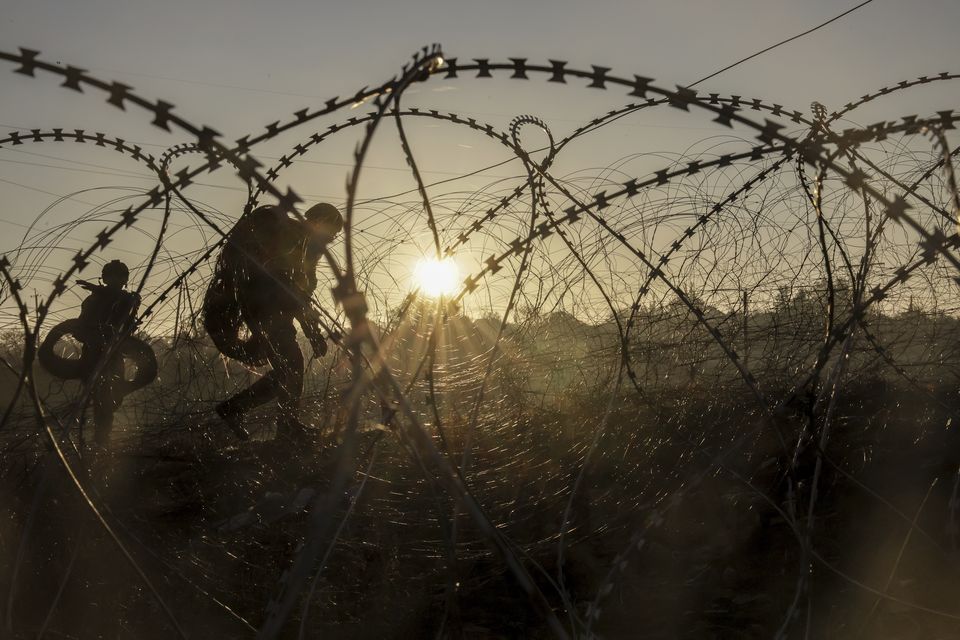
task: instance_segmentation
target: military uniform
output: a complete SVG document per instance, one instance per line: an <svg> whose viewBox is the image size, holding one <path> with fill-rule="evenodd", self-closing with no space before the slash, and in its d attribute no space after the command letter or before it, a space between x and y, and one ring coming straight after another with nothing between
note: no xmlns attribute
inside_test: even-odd
<svg viewBox="0 0 960 640"><path fill-rule="evenodd" d="M245 433L238 423L240 415L276 397L280 414L279 431L303 431L296 417L303 389L304 357L297 341L297 334L293 321L298 320L309 336L316 350L326 350L321 337L315 332L312 319L308 317L311 297L317 285L316 270L323 246L312 239L313 235L307 223L292 219L273 207L260 207L243 217L231 233L231 239L224 251L223 260L232 267L234 287L241 315L257 344L254 350L264 354L272 369L252 385L219 405L216 410L243 437Z"/></svg>
<svg viewBox="0 0 960 640"><path fill-rule="evenodd" d="M79 320L81 326L80 335L76 336L83 343L82 361L87 372L87 380L97 373L97 366L103 365L92 387L92 398L95 428L95 441L99 444L106 446L112 429L115 410L119 407L123 397L122 385L124 374L123 358L118 349L118 339L129 330L140 302L139 295L119 288L100 286L94 288L89 296L82 302ZM114 353L103 363L105 356L112 348Z"/></svg>

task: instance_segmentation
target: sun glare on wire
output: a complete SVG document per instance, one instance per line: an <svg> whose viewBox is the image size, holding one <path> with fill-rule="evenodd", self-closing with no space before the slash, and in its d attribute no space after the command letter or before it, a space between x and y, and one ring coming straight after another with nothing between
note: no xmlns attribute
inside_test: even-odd
<svg viewBox="0 0 960 640"><path fill-rule="evenodd" d="M433 258L423 258L416 263L414 270L414 278L415 284L423 294L432 297L450 296L456 293L459 287L459 268L452 258L447 258L440 260Z"/></svg>

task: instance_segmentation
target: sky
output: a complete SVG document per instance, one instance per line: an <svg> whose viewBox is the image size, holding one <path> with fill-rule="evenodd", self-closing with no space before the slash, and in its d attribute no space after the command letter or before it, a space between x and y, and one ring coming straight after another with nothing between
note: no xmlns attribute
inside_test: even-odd
<svg viewBox="0 0 960 640"><path fill-rule="evenodd" d="M389 79L420 46L439 41L447 57L561 59L576 67L608 66L621 75L647 75L663 86L687 84L767 46L816 25L857 4L852 2L761 0L626 2L602 0L588 2L492 1L472 3L411 0L404 2L217 1L63 0L6 0L0 13L0 49L40 49L43 59L82 67L97 77L125 82L145 96L170 101L190 122L214 125L229 141L299 110ZM814 98L833 109L873 89L921 75L958 70L960 5L956 0L876 1L822 29L717 76L699 87L704 91L758 97L806 112ZM87 238L103 227L114 198L129 198L152 185L143 169L100 150L39 146L0 150L0 252L13 253L41 213L48 209L35 229L51 229L106 204L104 216L58 240L65 249L19 258L31 264L37 288ZM513 116L530 112L546 120L558 135L626 101L618 94L534 83L467 79L414 87L403 104L456 112L504 128ZM60 89L51 79L27 79L0 67L0 130L62 127L106 131L137 143L154 154L185 139L153 129L142 114L106 108L101 99ZM562 167L566 172L605 166L635 151L677 153L718 132L708 121L663 112L618 123L588 141ZM461 175L505 159L504 151L479 136L416 124L409 130L427 182ZM332 142L284 177L309 200L341 201L355 135ZM414 187L394 140L388 135L375 147L361 186L361 198L374 198ZM954 83L943 83L864 108L861 122L952 108L960 95ZM194 192L198 200L229 217L242 206L243 196L234 177L222 176ZM455 184L465 194L521 172L516 162ZM179 254L198 249L210 238L185 224L169 241ZM141 258L149 247L150 233L130 234L114 257ZM404 269L413 269L408 259L428 249L425 227L411 232L417 246L396 250ZM267 164L302 139L299 133L258 151Z"/></svg>
<svg viewBox="0 0 960 640"><path fill-rule="evenodd" d="M675 83L687 83L774 42L813 26L856 4L821 1L694 0L625 3L605 0L589 2L441 2L416 0L400 3L363 0L346 3L293 2L88 0L81 2L38 0L7 0L4 5L0 39L9 46L28 46L104 75L143 78L136 86L175 95L184 106L203 116L212 112L200 102L209 95L192 87L163 84L156 76L269 91L306 97L349 91L358 83L393 75L397 62L425 43L440 42L448 54L460 57L506 57L555 58L614 67ZM809 101L812 85L825 100L846 98L850 91L865 90L891 80L941 69L957 57L955 30L960 21L960 5L950 0L908 2L877 0L842 20L717 78L708 86L732 93L762 90L768 97L793 103Z"/></svg>

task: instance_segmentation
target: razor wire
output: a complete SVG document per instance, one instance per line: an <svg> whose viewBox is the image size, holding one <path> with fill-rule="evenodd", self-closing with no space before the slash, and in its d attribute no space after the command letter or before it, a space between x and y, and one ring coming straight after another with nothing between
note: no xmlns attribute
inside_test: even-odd
<svg viewBox="0 0 960 640"><path fill-rule="evenodd" d="M116 153L155 174L157 184L126 205L126 196L46 232L32 225L22 243L0 259L6 328L13 344L3 356L14 383L1 426L5 481L35 490L12 514L27 541L57 459L91 512L182 638L206 633L183 623L188 604L151 578L142 553L160 560L155 575L177 575L218 609L264 638L280 637L294 615L349 621L345 595L369 596L348 569L364 562L364 536L392 536L398 567L426 563L444 594L431 608L435 634L464 635L472 598L498 572L509 574L534 619L525 624L560 637L594 637L623 582L641 583L647 542L719 475L727 474L776 511L790 533L798 569L773 609L771 635L809 630L817 601L811 586L816 562L871 595L955 625L960 613L906 598L851 575L821 550L818 506L845 387L851 379L900 380L925 397L930 418L954 414L957 399L937 395L957 377L956 325L960 210L950 138L960 112L947 109L836 131L832 127L867 102L959 75L944 73L881 88L829 114L820 106L811 115L760 99L664 88L645 76L617 76L607 67L573 68L567 62L445 58L436 46L422 48L392 79L343 99L336 97L229 143L211 126L192 124L166 102L143 99L127 85L97 79L79 67L48 64L33 49L0 55L17 73L101 98L164 132L187 137L156 157L112 134L55 128L10 133L0 140L0 152L28 144L73 143ZM342 248L323 250L334 306L319 293L312 302L337 349L310 367L303 411L328 446L297 452L297 471L278 472L283 457L265 444L232 446L222 437L209 405L256 371L221 358L200 330L200 304L215 254L228 244L235 219L268 198L285 215L299 217L300 194L279 184L290 168L349 133L359 134L342 202L346 221ZM183 531L143 536L145 513L115 510L97 472L110 463L91 457L82 438L91 382L75 388L49 379L36 362L36 346L53 325L77 309L68 297L71 281L93 266L134 231L150 241L136 289L147 297L135 328L159 353L161 380L127 399L129 426L115 441L126 454L171 457L179 474L196 484L205 550ZM474 76L624 91L631 101L560 136L539 116L521 113L504 130L465 115L400 104L407 88L418 83L468 83ZM616 121L660 110L714 123L731 135L697 144L671 158L641 150L601 170L556 171L572 148ZM519 174L472 191L442 191L422 178L415 125L421 121L482 138L523 165ZM418 199L360 199L360 187L372 148L392 123ZM436 301L412 291L395 270L418 250L471 265L458 290ZM201 176L238 177L248 197L237 211L220 211L190 195ZM281 552L243 568L255 581L248 589L221 589L214 575L259 547ZM24 545L12 557L5 627L20 634L15 610ZM593 578L575 585L570 557L600 543ZM256 157L258 150L290 133L300 139L266 171ZM363 438L391 433L397 447L364 465ZM735 408L741 420L726 415L722 435L697 426L705 416ZM365 106L373 108L311 132L311 122ZM526 126L547 136L543 148L527 148L520 133ZM290 495L278 497L242 472L283 485ZM326 590L340 594L325 604L316 602L321 568ZM203 482L222 484L209 500L200 499ZM257 436L269 440L269 419L260 415ZM913 532L919 524L884 502ZM226 482L204 476L205 465L222 472ZM337 544L344 544L342 573L336 572ZM57 258L71 242L82 247L66 259ZM105 217L113 220L98 233L88 229ZM591 511L607 512L611 521L592 521ZM59 594L40 628L49 629ZM162 212L157 230L149 231L153 211Z"/></svg>

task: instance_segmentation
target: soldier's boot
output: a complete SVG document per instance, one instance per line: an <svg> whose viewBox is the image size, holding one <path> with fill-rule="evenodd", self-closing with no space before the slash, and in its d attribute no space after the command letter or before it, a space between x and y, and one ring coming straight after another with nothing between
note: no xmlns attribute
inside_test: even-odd
<svg viewBox="0 0 960 640"><path fill-rule="evenodd" d="M217 405L215 410L218 415L227 425L236 436L241 440L249 440L249 434L242 424L243 411L234 403L228 400Z"/></svg>

